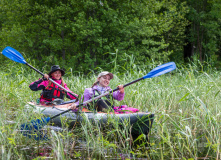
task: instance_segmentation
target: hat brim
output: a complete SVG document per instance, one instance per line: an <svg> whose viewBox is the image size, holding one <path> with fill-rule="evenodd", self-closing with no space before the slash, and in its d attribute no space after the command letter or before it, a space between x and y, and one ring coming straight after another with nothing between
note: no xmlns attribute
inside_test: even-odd
<svg viewBox="0 0 221 160"><path fill-rule="evenodd" d="M108 73L110 74L106 74L110 76L110 79L113 79L113 74L112 73Z"/></svg>
<svg viewBox="0 0 221 160"><path fill-rule="evenodd" d="M48 73L48 74L50 77L52 73L58 70L62 71L61 72L61 75L64 76L65 75L65 71L61 69L58 69L54 70Z"/></svg>
<svg viewBox="0 0 221 160"><path fill-rule="evenodd" d="M101 76L109 75L111 80L112 78L113 80L113 74L109 72L105 74L103 74L97 77L98 78L103 77Z"/></svg>

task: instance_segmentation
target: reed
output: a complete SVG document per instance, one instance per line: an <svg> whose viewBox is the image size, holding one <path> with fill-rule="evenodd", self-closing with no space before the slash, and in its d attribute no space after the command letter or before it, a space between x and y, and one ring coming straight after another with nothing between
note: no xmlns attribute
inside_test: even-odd
<svg viewBox="0 0 221 160"><path fill-rule="evenodd" d="M117 158L127 158L176 159L197 159L201 158L220 159L221 157L220 141L221 105L221 80L221 73L215 70L210 69L204 72L200 66L193 64L187 67L179 65L177 70L171 73L154 78L148 79L132 85L125 88L126 95L124 100L120 102L116 102L116 105L126 104L132 107L136 107L141 111L149 111L155 114L155 119L152 128L150 136L151 147L148 146L142 134L137 140L133 140L129 132L131 126L126 121L121 129L118 124L110 119L110 123L112 123L112 129L100 127L98 123L92 123L85 118L82 124L77 124L71 131L67 127L67 121L63 119L63 129L58 132L52 130L47 127L44 131L48 138L48 141L38 141L25 137L20 133L19 126L24 123L36 118L43 116L26 111L24 107L27 101L36 100L39 96L40 92L33 92L28 87L31 82L39 78L39 74L29 70L24 66L12 63L3 67L0 73L0 94L1 98L0 103L0 153L2 159L36 159L40 158L57 159L92 158L100 159ZM82 95L85 88L90 87L97 77L92 73L86 76L74 76L70 68L64 79L71 90L80 95ZM111 87L114 88L118 85L127 83L144 75L150 70L141 69L136 67L123 74L119 74L116 69L115 77L111 82ZM141 143L133 143L137 141Z"/></svg>

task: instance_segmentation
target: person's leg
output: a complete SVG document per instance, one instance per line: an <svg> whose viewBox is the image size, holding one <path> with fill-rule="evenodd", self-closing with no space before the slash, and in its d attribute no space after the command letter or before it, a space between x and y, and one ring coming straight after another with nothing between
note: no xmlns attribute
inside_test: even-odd
<svg viewBox="0 0 221 160"><path fill-rule="evenodd" d="M99 111L106 111L110 108L111 108L108 103L108 102L105 101L101 99L99 99L96 103L96 110Z"/></svg>

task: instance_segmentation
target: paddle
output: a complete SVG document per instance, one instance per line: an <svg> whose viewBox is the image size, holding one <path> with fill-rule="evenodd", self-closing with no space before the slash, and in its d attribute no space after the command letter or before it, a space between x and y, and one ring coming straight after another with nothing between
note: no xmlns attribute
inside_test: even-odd
<svg viewBox="0 0 221 160"><path fill-rule="evenodd" d="M44 74L32 66L26 62L22 55L16 50L13 48L8 46L8 47L5 48L2 52L3 55L12 60L19 63L25 64L36 71L37 72L43 76L44 76ZM74 94L69 91L59 84L50 78L49 79L50 81L55 84L61 88L65 91L67 92L76 98L76 102L78 99L78 97Z"/></svg>
<svg viewBox="0 0 221 160"><path fill-rule="evenodd" d="M157 67L149 72L148 74L138 79L124 85L124 87L128 86L141 80L148 78L152 78L169 72L177 68L174 62L170 62L168 63L167 63ZM72 110L73 109L69 109L56 115L50 118L50 117L43 118L41 119L33 120L28 124L22 124L21 129L24 130L29 130L33 129L37 130L42 128L44 126L51 120L59 116ZM109 94L118 90L120 89L118 88L117 88L113 90L100 95L82 103L76 106L78 107L84 105L93 101ZM73 103L73 101L68 101L64 103L63 104Z"/></svg>

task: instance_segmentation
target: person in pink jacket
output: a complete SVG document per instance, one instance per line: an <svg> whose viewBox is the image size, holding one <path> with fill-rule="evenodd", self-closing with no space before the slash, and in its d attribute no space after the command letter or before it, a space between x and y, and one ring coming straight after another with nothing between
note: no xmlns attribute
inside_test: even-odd
<svg viewBox="0 0 221 160"><path fill-rule="evenodd" d="M60 69L59 65L53 65L49 74L45 74L43 78L31 83L29 86L31 90L35 91L42 90L40 99L40 103L43 104L47 104L47 103L59 98L63 100L64 99L64 95L66 95L67 98L72 99L76 99L73 95L64 92L63 89L54 84L50 81L48 79L49 77L62 86L66 89L70 91L66 83L65 84L61 76L64 76L65 72L64 70ZM76 94L75 94L76 96L78 95Z"/></svg>

